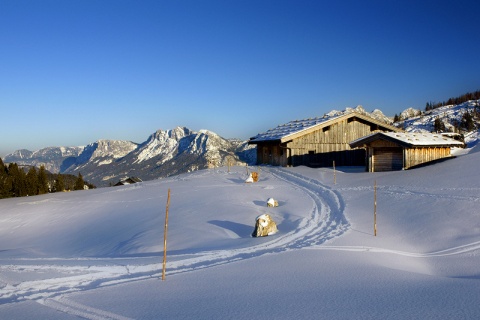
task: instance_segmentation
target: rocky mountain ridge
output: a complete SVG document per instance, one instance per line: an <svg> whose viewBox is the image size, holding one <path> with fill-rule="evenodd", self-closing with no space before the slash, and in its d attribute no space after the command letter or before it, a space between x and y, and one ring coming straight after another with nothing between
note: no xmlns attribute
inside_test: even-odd
<svg viewBox="0 0 480 320"><path fill-rule="evenodd" d="M359 105L355 108L347 108L343 111L333 110L328 113L325 114L325 116L337 116L350 113L353 112L357 112L357 113L369 116L379 121L385 122L385 123L389 124L393 124L393 117L389 117L385 115L384 114L381 110L377 109L375 109L371 112L366 111L361 105Z"/></svg>
<svg viewBox="0 0 480 320"><path fill-rule="evenodd" d="M62 171L62 166L76 158L82 153L85 147L80 146L78 147L47 147L36 151L32 151L24 149L17 150L12 153L7 155L4 160L6 162L15 162L22 165L29 165L39 167L43 165L45 169L53 173L58 173Z"/></svg>
<svg viewBox="0 0 480 320"><path fill-rule="evenodd" d="M144 142L140 144L128 141L114 140L99 140L84 147L52 147L41 149L37 151L19 150L5 157L4 162L15 162L20 165L34 165L38 167L44 165L47 170L55 173L82 174L84 179L99 187L111 185L126 177L134 176L146 180L158 178L196 170L231 164L235 165L255 162L254 148L243 141L232 139L227 140L208 130L203 130L196 132L184 127L179 127L169 130L159 130L154 133Z"/></svg>

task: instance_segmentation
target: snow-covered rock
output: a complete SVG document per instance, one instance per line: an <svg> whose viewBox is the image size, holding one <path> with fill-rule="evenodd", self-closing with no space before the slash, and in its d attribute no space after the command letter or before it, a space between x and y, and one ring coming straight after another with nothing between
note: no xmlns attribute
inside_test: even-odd
<svg viewBox="0 0 480 320"><path fill-rule="evenodd" d="M412 108L408 108L406 109L400 113L400 116L399 116L401 120L407 119L415 117L420 116L422 112L420 110Z"/></svg>
<svg viewBox="0 0 480 320"><path fill-rule="evenodd" d="M267 206L270 207L278 207L278 201L272 198L269 198L267 201Z"/></svg>
<svg viewBox="0 0 480 320"><path fill-rule="evenodd" d="M278 232L277 226L269 214L262 214L256 218L256 221L255 228L252 234L253 237L262 237L270 235L272 235Z"/></svg>

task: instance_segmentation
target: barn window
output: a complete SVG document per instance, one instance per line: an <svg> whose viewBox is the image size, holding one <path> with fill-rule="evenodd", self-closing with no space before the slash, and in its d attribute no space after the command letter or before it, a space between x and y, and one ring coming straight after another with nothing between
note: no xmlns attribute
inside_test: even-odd
<svg viewBox="0 0 480 320"><path fill-rule="evenodd" d="M330 128L330 126L327 126L323 128L322 131L325 132L329 130Z"/></svg>

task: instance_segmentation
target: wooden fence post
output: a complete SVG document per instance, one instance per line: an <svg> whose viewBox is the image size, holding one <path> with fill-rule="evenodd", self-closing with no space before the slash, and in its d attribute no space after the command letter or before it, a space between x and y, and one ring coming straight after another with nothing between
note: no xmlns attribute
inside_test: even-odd
<svg viewBox="0 0 480 320"><path fill-rule="evenodd" d="M166 208L165 222L164 229L164 246L163 263L162 276L162 280L165 280L166 262L167 241L168 221L168 216L170 201L170 187L168 190L168 194Z"/></svg>
<svg viewBox="0 0 480 320"><path fill-rule="evenodd" d="M335 161L333 161L333 165L334 177L334 184L336 184L336 172L335 165Z"/></svg>
<svg viewBox="0 0 480 320"><path fill-rule="evenodd" d="M377 234L377 228L376 217L377 199L377 194L376 181L375 179L374 186L374 236L378 235Z"/></svg>

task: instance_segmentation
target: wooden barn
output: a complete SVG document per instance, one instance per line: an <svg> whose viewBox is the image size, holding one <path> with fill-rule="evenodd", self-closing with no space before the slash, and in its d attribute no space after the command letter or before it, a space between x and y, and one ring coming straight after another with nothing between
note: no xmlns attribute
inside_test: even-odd
<svg viewBox="0 0 480 320"><path fill-rule="evenodd" d="M137 183L143 181L139 178L135 177L128 177L128 178L121 180L113 186L119 186L131 184Z"/></svg>
<svg viewBox="0 0 480 320"><path fill-rule="evenodd" d="M407 169L444 158L452 157L451 152L451 147L463 147L464 143L453 139L441 134L423 133L377 132L351 142L350 145L353 148L365 148L367 157L366 166L366 171L373 172L400 170Z"/></svg>
<svg viewBox="0 0 480 320"><path fill-rule="evenodd" d="M365 149L352 149L348 143L352 141L375 132L392 131L396 132L400 129L365 115L355 112L343 115L292 121L257 135L249 140L249 144L257 144L257 164L266 164L278 166L295 166L304 165L312 167L321 167L332 166L334 160L337 166L364 166L366 157Z"/></svg>

